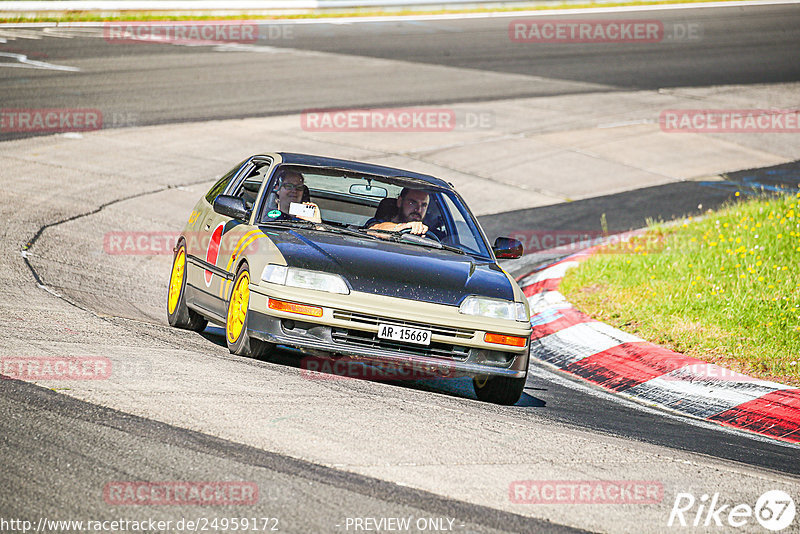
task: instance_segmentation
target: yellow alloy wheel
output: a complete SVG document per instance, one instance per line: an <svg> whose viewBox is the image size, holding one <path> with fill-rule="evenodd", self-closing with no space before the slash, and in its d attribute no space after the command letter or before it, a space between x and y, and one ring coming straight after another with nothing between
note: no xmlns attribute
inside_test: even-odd
<svg viewBox="0 0 800 534"><path fill-rule="evenodd" d="M185 249L181 248L178 253L174 262L170 281L168 297L168 310L171 315L175 313L180 296L182 287L185 267Z"/></svg>
<svg viewBox="0 0 800 534"><path fill-rule="evenodd" d="M227 316L226 329L228 341L232 344L236 342L241 336L245 321L249 303L249 273L245 270L237 280L231 295Z"/></svg>

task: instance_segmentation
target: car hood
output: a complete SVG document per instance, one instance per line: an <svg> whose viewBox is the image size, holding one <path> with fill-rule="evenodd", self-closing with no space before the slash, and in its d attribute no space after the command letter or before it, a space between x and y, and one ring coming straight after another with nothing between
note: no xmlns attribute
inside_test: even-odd
<svg viewBox="0 0 800 534"><path fill-rule="evenodd" d="M508 300L514 300L513 286L496 263L477 260L471 256L417 245L300 229L271 231L270 236L289 266L341 274L355 291L454 306L458 306L465 296L472 294Z"/></svg>

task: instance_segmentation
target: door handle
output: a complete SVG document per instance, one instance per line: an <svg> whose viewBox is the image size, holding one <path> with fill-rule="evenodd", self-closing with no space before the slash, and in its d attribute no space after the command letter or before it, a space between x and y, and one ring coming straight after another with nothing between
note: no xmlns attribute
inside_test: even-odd
<svg viewBox="0 0 800 534"><path fill-rule="evenodd" d="M204 228L206 231L210 230L210 224L206 224Z"/></svg>

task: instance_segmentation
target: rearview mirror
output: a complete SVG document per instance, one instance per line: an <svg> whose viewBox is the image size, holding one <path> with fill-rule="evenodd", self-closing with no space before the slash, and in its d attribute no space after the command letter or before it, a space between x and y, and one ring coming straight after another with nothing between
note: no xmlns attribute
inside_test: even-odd
<svg viewBox="0 0 800 534"><path fill-rule="evenodd" d="M374 197L382 198L386 198L388 194L388 190L382 187L378 186L373 186L369 184L364 185L360 184L354 184L350 186L349 191L352 194Z"/></svg>
<svg viewBox="0 0 800 534"><path fill-rule="evenodd" d="M498 237L495 241L493 248L493 251L497 259L515 259L521 257L523 254L523 245L519 240L506 237Z"/></svg>
<svg viewBox="0 0 800 534"><path fill-rule="evenodd" d="M218 195L214 201L213 208L216 213L235 219L244 221L249 220L250 214L250 210L247 209L244 199L239 197L228 195Z"/></svg>

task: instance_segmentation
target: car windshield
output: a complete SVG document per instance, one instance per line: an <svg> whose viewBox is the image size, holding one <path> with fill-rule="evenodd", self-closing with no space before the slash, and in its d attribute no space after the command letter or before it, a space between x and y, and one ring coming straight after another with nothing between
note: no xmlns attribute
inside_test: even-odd
<svg viewBox="0 0 800 534"><path fill-rule="evenodd" d="M394 236L387 232L387 238L417 245L449 249L488 259L491 255L477 223L458 195L453 191L420 181L397 177L388 178L338 169L291 165L281 165L276 168L265 191L258 218L259 224L277 224L299 222L289 214L289 204L311 202L318 206L323 224L315 227L320 230L335 231L342 229L359 232L366 235L366 230L381 222L403 222L399 198L404 189L411 191L414 198L428 201L427 207L416 206L416 214L429 229L424 239L417 236Z"/></svg>

